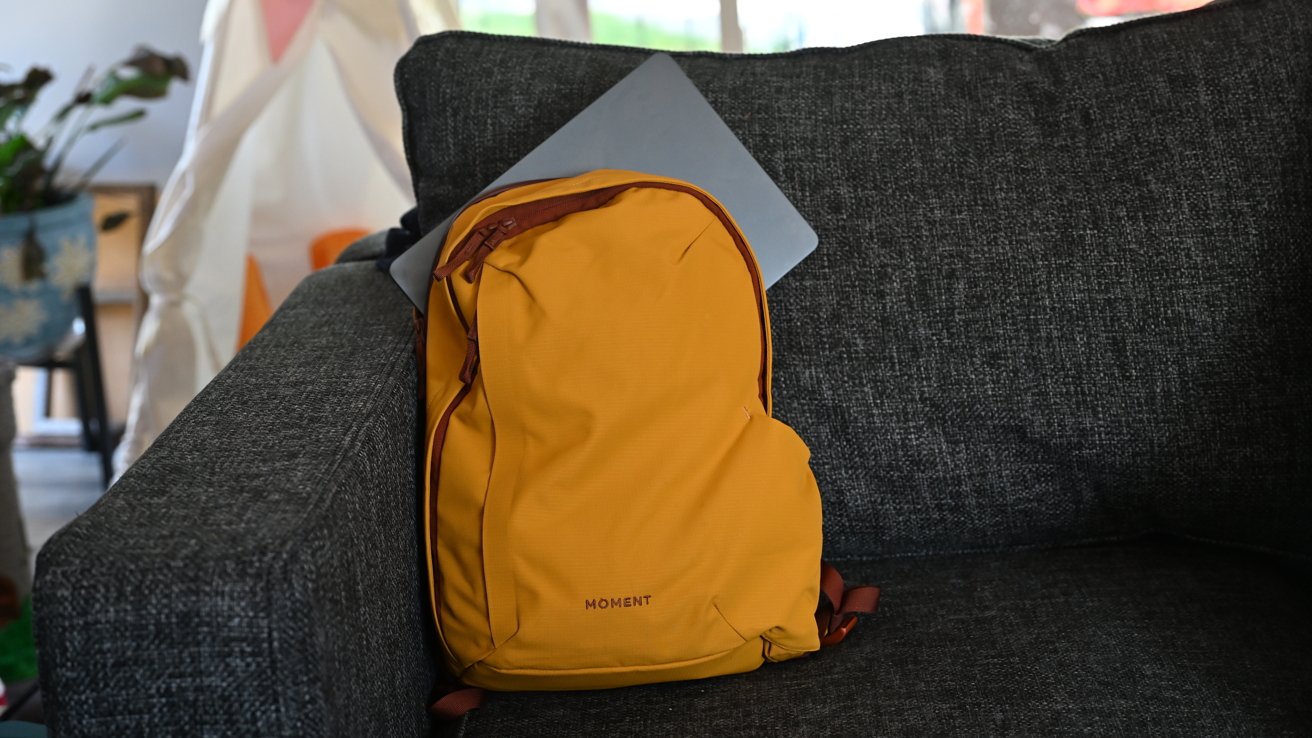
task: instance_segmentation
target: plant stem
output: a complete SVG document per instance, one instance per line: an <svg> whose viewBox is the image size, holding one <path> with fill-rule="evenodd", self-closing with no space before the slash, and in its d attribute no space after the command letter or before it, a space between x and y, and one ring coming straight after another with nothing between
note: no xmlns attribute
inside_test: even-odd
<svg viewBox="0 0 1312 738"><path fill-rule="evenodd" d="M78 104L78 99L83 93L95 88L88 87L94 80L95 66L89 66L75 87L73 97L69 102L65 103L38 133L34 140L43 140L50 141L61 132L64 122L72 111Z"/></svg>
<svg viewBox="0 0 1312 738"><path fill-rule="evenodd" d="M92 113L92 105L84 105L79 112L76 125L66 137L59 151L45 175L42 186L42 193L47 197L53 193L55 179L61 169L68 154L85 132L88 121ZM49 145L55 144L53 138Z"/></svg>
<svg viewBox="0 0 1312 738"><path fill-rule="evenodd" d="M124 145L124 139L119 139L96 160L86 171L83 176L71 189L72 192L79 192L85 189L92 179Z"/></svg>

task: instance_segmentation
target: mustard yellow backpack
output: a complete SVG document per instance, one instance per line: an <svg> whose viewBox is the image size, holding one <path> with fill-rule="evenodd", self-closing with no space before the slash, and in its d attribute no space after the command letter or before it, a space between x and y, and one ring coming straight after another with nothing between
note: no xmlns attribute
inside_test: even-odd
<svg viewBox="0 0 1312 738"><path fill-rule="evenodd" d="M426 413L425 532L432 612L447 669L466 685L497 690L595 689L752 671L766 661L793 659L846 636L858 612L873 612L879 591L871 587L847 588L833 569L822 570L821 505L806 446L792 429L771 417L771 344L765 290L754 254L733 219L711 195L685 182L635 172L598 170L580 176L515 185L470 204L455 220L438 257L420 344ZM433 707L441 715L470 708L469 696L454 692Z"/></svg>

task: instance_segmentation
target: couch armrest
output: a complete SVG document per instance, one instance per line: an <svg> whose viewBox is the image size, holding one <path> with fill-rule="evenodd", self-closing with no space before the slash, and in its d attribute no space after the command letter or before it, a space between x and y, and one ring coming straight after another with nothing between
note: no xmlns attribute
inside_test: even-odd
<svg viewBox="0 0 1312 738"><path fill-rule="evenodd" d="M429 728L425 707L434 674L422 578L416 486L416 378L409 306L403 294L372 263L336 265L305 280L252 342L191 403L101 501L54 537L39 555L35 595L41 679L53 734L64 736L195 735L425 735Z"/></svg>
<svg viewBox="0 0 1312 738"><path fill-rule="evenodd" d="M350 245L339 254L336 260L337 264L365 261L371 262L385 256L386 252L387 231L379 231L366 236L356 241Z"/></svg>

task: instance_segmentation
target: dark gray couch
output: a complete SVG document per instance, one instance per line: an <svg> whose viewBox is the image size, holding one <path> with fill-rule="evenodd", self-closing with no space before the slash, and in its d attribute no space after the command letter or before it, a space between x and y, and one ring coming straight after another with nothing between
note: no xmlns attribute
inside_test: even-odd
<svg viewBox="0 0 1312 738"><path fill-rule="evenodd" d="M826 552L854 579L885 586L882 609L835 650L740 676L604 692L500 695L447 731L467 735L1312 735L1312 123L1312 4L1302 0L1224 0L1195 12L1075 34L1055 44L958 36L915 38L759 57L683 54L678 61L820 234L819 250L771 290L778 414L811 444L826 511ZM418 548L415 380L408 303L369 259L381 250L377 238L352 249L354 259L308 278L272 320L95 508L60 533L40 555L36 594L43 685L55 735L422 735L431 728L424 708L435 677ZM454 33L421 39L396 71L421 219L428 229L645 58L641 50Z"/></svg>

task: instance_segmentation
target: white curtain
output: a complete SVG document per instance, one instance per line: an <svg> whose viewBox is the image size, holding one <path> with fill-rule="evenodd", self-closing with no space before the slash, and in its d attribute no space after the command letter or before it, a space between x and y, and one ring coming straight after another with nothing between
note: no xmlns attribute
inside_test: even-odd
<svg viewBox="0 0 1312 738"><path fill-rule="evenodd" d="M140 275L149 299L136 342L127 431L116 453L116 468L121 474L235 353L243 301L245 262L248 252L259 262L273 304L277 304L309 270L308 246L315 236L338 227L385 228L411 206L412 196L402 148L400 114L392 88L392 67L419 32L408 0L209 0L202 35L205 48L185 151L167 184L146 237Z"/></svg>
<svg viewBox="0 0 1312 738"><path fill-rule="evenodd" d="M537 35L544 38L553 38L580 41L592 41L592 34L588 9L588 0L536 0L534 18Z"/></svg>

